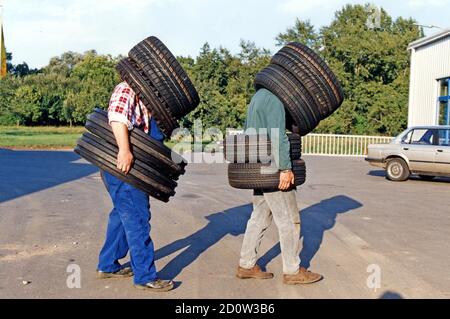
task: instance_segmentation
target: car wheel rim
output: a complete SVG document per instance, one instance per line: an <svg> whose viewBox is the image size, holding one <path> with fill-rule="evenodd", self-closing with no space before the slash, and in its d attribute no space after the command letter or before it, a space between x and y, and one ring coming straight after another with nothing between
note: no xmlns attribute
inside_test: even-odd
<svg viewBox="0 0 450 319"><path fill-rule="evenodd" d="M403 170L402 166L400 164L396 163L395 163L390 166L390 172L391 176L398 177L402 174Z"/></svg>

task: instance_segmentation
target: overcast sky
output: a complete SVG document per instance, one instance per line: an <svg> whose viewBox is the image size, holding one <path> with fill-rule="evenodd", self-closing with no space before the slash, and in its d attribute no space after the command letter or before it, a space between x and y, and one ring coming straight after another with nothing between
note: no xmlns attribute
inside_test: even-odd
<svg viewBox="0 0 450 319"><path fill-rule="evenodd" d="M108 53L113 55L126 54L133 45L149 35L156 35L169 47L174 54L196 56L203 43L208 42L214 47L221 45L237 52L240 39L255 41L258 46L275 50L275 36L294 24L295 18L308 19L317 27L328 24L332 19L335 11L347 3L365 3L369 1L343 0L0 0L4 7L4 28L7 50L12 52L15 64L25 61L32 67L41 67L47 64L50 58L69 50L80 52L95 48L99 53ZM406 0L400 1L376 0L371 2L384 8L393 16L414 17L420 24L435 25L445 28L450 27L449 17L450 0ZM439 29L425 29L427 34L435 33Z"/></svg>

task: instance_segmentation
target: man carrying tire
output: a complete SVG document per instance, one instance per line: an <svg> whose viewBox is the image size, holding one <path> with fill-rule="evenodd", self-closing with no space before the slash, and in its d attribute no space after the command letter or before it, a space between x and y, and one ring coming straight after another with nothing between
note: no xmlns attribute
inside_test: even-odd
<svg viewBox="0 0 450 319"><path fill-rule="evenodd" d="M300 266L300 247L299 243L300 235L300 218L296 198L296 191L294 185L294 176L291 165L289 140L286 131L286 116L284 106L278 97L266 89L259 89L253 97L248 109L246 123L246 130L254 128L257 132L261 129L266 129L271 140L272 150L276 164L280 172L280 178L278 190L254 190L253 203L253 212L248 222L242 245L237 277L243 279L269 279L274 277L272 273L262 271L257 264L258 251L262 239L273 219L278 229L283 263L283 282L290 285L297 284L304 284L316 282L322 279L321 275L311 272Z"/></svg>
<svg viewBox="0 0 450 319"><path fill-rule="evenodd" d="M97 272L98 278L121 278L134 276L135 287L140 289L163 292L173 289L174 285L172 281L158 279L154 259L154 247L150 235L150 211L149 196L144 192L124 182L103 170L102 176L113 203L114 207L110 213L105 242L99 256L99 262ZM133 155L130 148L129 133L133 128L140 129L155 139L162 141L164 137L151 115L127 83L122 81L115 89L110 100L108 111L108 119L113 131L119 150L117 157L117 168L126 174L130 171L133 161ZM130 250L131 262L131 268L122 266L118 261L127 255Z"/></svg>

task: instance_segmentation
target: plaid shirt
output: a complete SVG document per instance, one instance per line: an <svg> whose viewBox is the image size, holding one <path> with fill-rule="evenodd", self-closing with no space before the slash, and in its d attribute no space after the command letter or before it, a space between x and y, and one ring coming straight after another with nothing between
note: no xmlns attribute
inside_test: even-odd
<svg viewBox="0 0 450 319"><path fill-rule="evenodd" d="M114 122L119 122L125 124L130 131L135 127L143 129L145 133L149 133L151 114L139 99L138 97L126 82L123 82L116 86L113 92L109 103L108 114L109 123Z"/></svg>

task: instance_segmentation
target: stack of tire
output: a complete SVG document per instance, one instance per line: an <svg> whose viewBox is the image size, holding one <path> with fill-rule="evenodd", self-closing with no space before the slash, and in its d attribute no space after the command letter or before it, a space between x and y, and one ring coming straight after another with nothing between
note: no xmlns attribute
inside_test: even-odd
<svg viewBox="0 0 450 319"><path fill-rule="evenodd" d="M78 140L75 152L93 164L161 201L168 202L170 198L175 195L175 190L179 176L184 174L186 164L181 156L139 129L133 129L130 133L130 143L135 160L129 173L125 174L116 167L116 157L119 150L105 111L98 109L90 115L85 126L88 131ZM196 90L186 73L168 48L157 37L149 37L132 48L128 57L121 60L116 67L123 81L127 82L145 106L151 113L163 133L169 138L175 129L179 127L178 121L197 107L200 100Z"/></svg>
<svg viewBox="0 0 450 319"><path fill-rule="evenodd" d="M312 49L300 43L293 42L288 44L273 56L270 65L257 74L255 81L256 90L264 88L270 91L280 99L284 105L286 112L286 128L297 135L301 141L301 136L306 135L316 128L321 121L328 117L339 108L344 99L343 90L336 77L323 59L318 56ZM237 158L229 158L225 155L226 159L231 162L228 169L229 182L232 187L244 189L277 189L279 182L279 171L272 174L262 174L261 167L269 164L256 163L252 164L244 163L236 163ZM304 183L306 176L305 164L303 160L292 156L292 147L298 147L299 143L292 143L293 133L290 137L291 143L291 157L296 186ZM227 140L226 143L229 149L232 144ZM224 144L224 153L227 148Z"/></svg>
<svg viewBox="0 0 450 319"><path fill-rule="evenodd" d="M280 173L277 167L274 165L276 161L274 154L271 153L272 148L270 138L266 135L258 135L254 136L241 134L243 135L228 136L224 143L224 156L226 160L230 162L228 169L228 178L230 186L240 189L255 189L272 190L278 187L280 179ZM306 176L305 167L305 163L301 158L301 136L294 133L288 133L290 145L290 157L292 161L292 168L295 178L293 186L301 186L305 181Z"/></svg>

